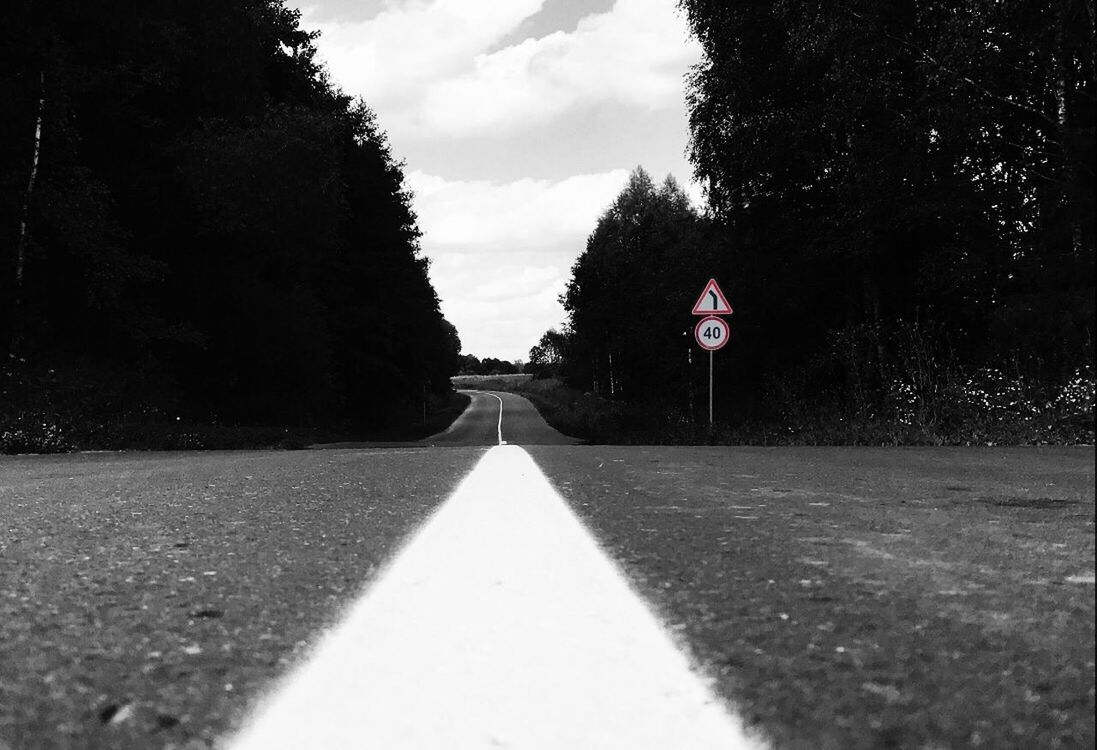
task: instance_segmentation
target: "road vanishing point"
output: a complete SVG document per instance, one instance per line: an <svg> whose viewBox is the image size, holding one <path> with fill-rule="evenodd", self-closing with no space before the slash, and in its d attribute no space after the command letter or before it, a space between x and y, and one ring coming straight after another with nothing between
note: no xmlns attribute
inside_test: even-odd
<svg viewBox="0 0 1097 750"><path fill-rule="evenodd" d="M527 400L512 393L470 392L470 407L447 431L419 443L282 451L81 454L0 458L0 750L71 748L276 749L280 748L567 749L1092 748L1094 744L1094 468L1092 448L783 448L584 445L551 429Z"/></svg>

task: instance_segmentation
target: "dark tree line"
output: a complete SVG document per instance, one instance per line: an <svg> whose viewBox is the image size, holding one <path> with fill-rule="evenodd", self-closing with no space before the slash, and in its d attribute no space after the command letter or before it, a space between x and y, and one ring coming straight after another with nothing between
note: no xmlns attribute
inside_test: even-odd
<svg viewBox="0 0 1097 750"><path fill-rule="evenodd" d="M299 15L276 0L159 0L153 3L16 0L0 9L0 233L0 339L10 380L49 371L57 391L76 382L113 408L141 408L240 423L319 424L341 419L363 427L399 420L429 390L447 392L460 348L456 332L442 317L418 245L419 234L400 168L368 107L334 89L315 60L314 36L299 27Z"/></svg>
<svg viewBox="0 0 1097 750"><path fill-rule="evenodd" d="M897 325L915 326L963 362L999 364L1007 360L1034 377L1061 378L1093 359L1094 211L1093 8L1083 0L878 3L836 0L823 8L764 2L727 4L684 0L683 6L707 56L694 75L690 91L694 165L709 188L710 204L724 231L726 272L742 308L758 312L741 322L745 347L760 374L804 365L828 337L847 352L828 361L852 389L866 384L872 391L902 352Z"/></svg>
<svg viewBox="0 0 1097 750"><path fill-rule="evenodd" d="M466 375L500 375L517 374L522 372L522 366L520 362L512 362L490 357L486 357L482 360L471 354L466 354L460 356L459 374Z"/></svg>
<svg viewBox="0 0 1097 750"><path fill-rule="evenodd" d="M612 206L602 216L572 270L572 276L562 300L570 320L570 335L565 339L549 331L530 355L531 363L566 359L563 371L571 380L587 384L596 392L614 398L663 404L677 400L689 387L690 309L698 292L697 279L711 257L702 220L679 185L670 176L658 187L641 167L636 169Z"/></svg>
<svg viewBox="0 0 1097 750"><path fill-rule="evenodd" d="M681 5L705 54L689 83L692 162L707 191L709 210L702 248L687 230L669 244L634 220L608 246L605 240L640 187L636 177L593 233L565 298L571 319L577 381L618 389L626 399L658 399L660 385L681 376L662 371L682 358L669 318L688 326L688 307L709 275L719 278L734 307L731 345L717 357L718 377L725 384L724 415L764 418L796 401L806 410L829 404L879 415L898 394L921 403L944 400L947 382L988 367L1052 389L1092 366L1094 305L1094 11L1089 0L910 0L892 3L840 0L815 5L768 1L682 0ZM640 302L649 318L614 332L614 317L596 299L620 293ZM614 374L608 375L608 356L614 345Z"/></svg>

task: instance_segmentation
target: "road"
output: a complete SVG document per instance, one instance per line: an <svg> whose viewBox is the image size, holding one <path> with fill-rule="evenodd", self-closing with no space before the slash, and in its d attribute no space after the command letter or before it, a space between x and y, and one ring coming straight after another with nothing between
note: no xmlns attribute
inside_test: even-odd
<svg viewBox="0 0 1097 750"><path fill-rule="evenodd" d="M583 446L551 430L519 396L476 393L469 411L448 431L421 444L333 450L0 457L0 748L220 748L274 701L287 700L327 652L358 680L337 636L370 631L369 643L415 643L411 629L383 635L374 621L406 606L429 638L466 631L476 615L486 630L428 658L405 657L371 672L394 678L426 669L457 674L465 661L482 670L481 652L510 653L510 685L464 677L446 696L492 688L508 734L448 747L552 747L505 723L507 715L550 717L570 706L566 693L612 683L576 747L625 747L629 713L609 717L627 685L645 703L635 723L665 729L692 712L693 688L684 682L675 699L651 699L638 676L602 677L659 649L659 635L644 630L642 653L623 651L586 626L620 593L609 574L579 571L574 579L552 572L587 554L563 543L588 528L620 572L708 681L730 718L705 719L715 738L745 725L772 748L1094 747L1094 470L1092 449L794 449ZM553 591L548 608L529 595L520 605L540 614L507 628L505 610L470 578L488 575L495 589ZM445 584L448 606L416 611L429 597L399 598L401 575L423 582L445 573L469 584ZM456 533L447 524L465 512L480 513L475 541L428 558ZM354 691L332 690L347 700L348 738L368 735L354 717L377 707ZM550 561L535 578L514 578L517 559ZM591 600L577 609L566 593L589 585ZM666 655L658 679L683 671ZM288 714L297 729L310 723L304 712ZM530 630L530 640L506 641L514 630ZM414 565L437 566L414 579ZM560 689L561 674L582 681Z"/></svg>
<svg viewBox="0 0 1097 750"><path fill-rule="evenodd" d="M425 439L425 443L438 446L459 445L495 445L509 442L526 446L539 445L577 445L580 441L561 434L549 426L527 400L513 393L497 392L461 391L473 398L469 408L444 433ZM501 429L505 418L506 428L505 437Z"/></svg>

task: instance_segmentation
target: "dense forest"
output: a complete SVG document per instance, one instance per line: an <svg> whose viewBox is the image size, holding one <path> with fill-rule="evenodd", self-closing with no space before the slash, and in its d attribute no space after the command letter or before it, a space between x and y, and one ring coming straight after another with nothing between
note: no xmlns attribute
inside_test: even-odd
<svg viewBox="0 0 1097 750"><path fill-rule="evenodd" d="M690 208L672 183L657 188L641 169L594 229L563 299L571 320L568 330L550 333L531 354L531 366L559 370L574 385L621 402L653 406L665 421L692 419L692 400L706 388L707 355L689 350L690 306L711 275L719 279L734 308L731 343L715 356L718 422L807 435L805 439L935 441L1052 439L1092 429L1094 340L1094 14L1092 2L910 0L892 3L840 0L812 5L767 1L682 0L680 4L705 54L689 80L691 160L708 196L705 216Z"/></svg>
<svg viewBox="0 0 1097 750"><path fill-rule="evenodd" d="M314 36L299 27L299 14L276 0L161 0L151 3L12 0L0 12L0 244L0 429L11 449L115 442L132 425L161 422L308 427L339 425L361 431L397 425L420 412L427 396L447 394L460 349L455 329L443 319L418 246L419 234L401 170L367 105L341 94L315 61Z"/></svg>

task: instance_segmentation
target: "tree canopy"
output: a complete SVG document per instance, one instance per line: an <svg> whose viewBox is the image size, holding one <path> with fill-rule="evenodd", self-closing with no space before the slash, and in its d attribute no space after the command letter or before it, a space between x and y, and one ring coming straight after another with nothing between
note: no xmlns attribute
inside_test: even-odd
<svg viewBox="0 0 1097 750"><path fill-rule="evenodd" d="M0 123L0 340L11 366L99 374L119 396L202 419L303 424L343 418L364 426L395 420L428 388L446 391L461 347L455 330L442 317L418 244L419 232L401 169L369 107L337 91L315 60L314 35L299 28L299 14L276 0L166 0L154 3L68 3L57 0L15 0L0 10L0 96L6 115Z"/></svg>
<svg viewBox="0 0 1097 750"><path fill-rule="evenodd" d="M621 400L681 411L698 388L696 347L692 351L690 306L710 276L717 278L733 304L730 344L715 356L717 420L761 424L892 419L909 426L915 410L926 424L947 423L965 403L984 414L995 397L1006 410L1070 401L1064 394L1088 382L1092 425L1094 286L1094 20L1092 3L1076 0L1036 3L1025 0L908 0L896 3L845 0L809 5L765 0L680 0L704 56L689 78L690 159L707 196L707 212L699 217L672 183L658 187L639 169L588 238L563 299L571 325L560 340L546 339L530 353L533 362L563 351L560 371L572 384Z"/></svg>
<svg viewBox="0 0 1097 750"><path fill-rule="evenodd" d="M921 344L964 365L1004 365L1038 379L1060 380L1093 361L1094 273L1094 23L1092 2L1059 0L1054 3L928 0L888 3L836 0L817 7L775 2L720 3L709 0L681 0L705 56L692 75L689 91L693 162L720 227L722 267L736 298L741 383L768 381L794 371L818 385L844 387L849 397L886 393L887 374L906 369L915 356L908 333L914 330Z"/></svg>
<svg viewBox="0 0 1097 750"><path fill-rule="evenodd" d="M695 279L705 273L709 258L703 222L680 186L670 177L657 186L643 168L636 168L612 206L603 213L575 264L562 301L570 321L570 333L566 345L549 335L542 341L567 352L566 374L603 394L634 400L664 402L675 397L688 378L689 310L696 294ZM542 354L535 351L530 354L531 361Z"/></svg>

